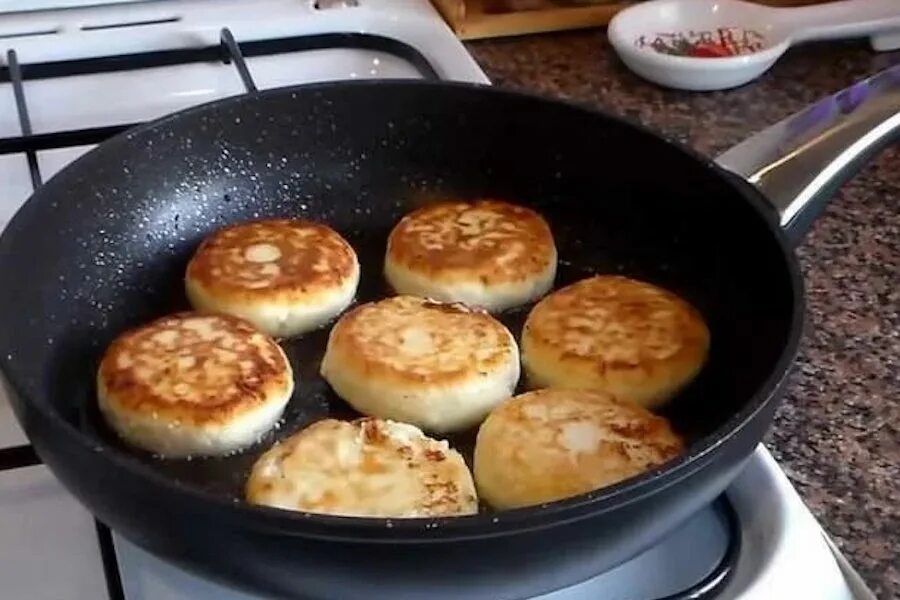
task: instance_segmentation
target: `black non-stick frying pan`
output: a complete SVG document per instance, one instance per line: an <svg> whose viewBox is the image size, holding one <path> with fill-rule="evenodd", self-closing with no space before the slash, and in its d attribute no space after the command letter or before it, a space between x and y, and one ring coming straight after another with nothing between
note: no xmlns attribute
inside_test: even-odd
<svg viewBox="0 0 900 600"><path fill-rule="evenodd" d="M803 311L802 282L779 216L757 189L713 163L634 124L595 111L526 95L470 85L380 81L315 85L250 94L194 108L120 135L73 163L34 194L0 237L0 364L16 413L39 454L67 488L104 522L151 551L198 572L262 594L305 598L522 598L575 583L610 568L648 547L722 492L760 441L776 407L778 392L798 344ZM553 228L560 256L557 287L594 273L616 272L651 281L675 291L700 308L712 331L711 357L700 375L664 412L691 443L685 455L651 472L587 495L538 507L459 518L390 521L316 515L247 506L240 499L241 486L255 457L273 442L328 414L351 415L317 375L327 330L284 343L299 381L282 429L248 452L230 458L177 461L156 459L125 447L103 426L95 408L94 374L101 351L118 332L185 306L182 278L187 258L203 237L222 225L264 216L301 216L326 222L346 236L361 257L360 302L389 294L380 272L387 233L404 213L433 199L498 197L537 208ZM900 101L885 110L887 93L896 92L897 70L864 84L870 97L846 108L838 96L781 126L781 139L756 138L724 158L737 171L755 172L758 186L776 183L794 231L800 232L845 164L887 138L896 122L843 152L881 120L895 119ZM527 309L500 315L517 335ZM464 449L472 436L452 440ZM840 148L828 146L850 131ZM825 177L811 177L830 165Z"/></svg>

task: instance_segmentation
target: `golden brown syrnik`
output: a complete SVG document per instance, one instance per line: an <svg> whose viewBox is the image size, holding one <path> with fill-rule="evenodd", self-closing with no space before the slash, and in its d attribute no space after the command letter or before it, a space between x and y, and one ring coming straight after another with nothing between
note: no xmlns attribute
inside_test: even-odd
<svg viewBox="0 0 900 600"><path fill-rule="evenodd" d="M442 432L463 430L479 423L496 404L511 396L520 375L518 347L511 333L488 313L458 304L447 304L412 296L398 296L358 306L341 317L331 331L320 372L340 397L364 414L410 423L430 431Z"/></svg>
<svg viewBox="0 0 900 600"><path fill-rule="evenodd" d="M412 425L370 418L349 422L328 419L317 422L277 444L260 457L254 465L246 486L246 497L249 502L286 509L348 516L408 518L472 514L477 512L477 498L471 475L462 457L445 442L429 438Z"/></svg>
<svg viewBox="0 0 900 600"><path fill-rule="evenodd" d="M188 264L185 280L186 292L195 309L232 314L246 319L268 334L279 337L298 335L323 325L348 307L355 295L359 280L359 264L354 250L338 233L326 225L306 220L272 219L236 224L220 229L203 241Z"/></svg>
<svg viewBox="0 0 900 600"><path fill-rule="evenodd" d="M557 254L550 228L539 214L528 208L496 200L480 200L472 202L440 202L422 207L405 216L395 227L389 236L384 268L387 280L397 292L482 307L493 312L527 303L546 293L552 286L556 274Z"/></svg>
<svg viewBox="0 0 900 600"><path fill-rule="evenodd" d="M294 381L290 365L278 343L237 317L186 312L164 317L122 334L108 347L99 366L97 381L99 409L107 422L126 442L165 457L179 457L228 454L254 443L277 422L293 391Z"/></svg>
<svg viewBox="0 0 900 600"><path fill-rule="evenodd" d="M697 375L706 360L710 342L710 334L699 312L677 295L651 284L616 275L600 275L576 282L549 295L533 308L524 326L521 343L524 369L530 385L534 387L557 387L605 391L621 399L652 408L664 404Z"/></svg>
<svg viewBox="0 0 900 600"><path fill-rule="evenodd" d="M497 407L485 421L478 432L474 462L474 472L479 494L483 500L496 509L508 509L550 502L589 492L639 474L676 456L683 451L683 441L672 430L666 420L638 406L617 400L609 394L582 390L544 389L519 395Z"/></svg>

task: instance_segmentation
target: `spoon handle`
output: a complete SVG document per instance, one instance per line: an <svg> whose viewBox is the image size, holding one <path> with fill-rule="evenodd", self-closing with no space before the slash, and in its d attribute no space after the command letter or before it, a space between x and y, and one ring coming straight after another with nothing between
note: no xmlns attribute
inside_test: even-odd
<svg viewBox="0 0 900 600"><path fill-rule="evenodd" d="M900 137L900 64L857 83L762 131L727 151L715 160L719 165L743 177L767 196L779 213L782 226L791 240L796 244L824 208L838 187L853 175L878 152Z"/></svg>
<svg viewBox="0 0 900 600"><path fill-rule="evenodd" d="M815 40L835 39L864 36L893 29L900 29L900 0L844 0L818 5L794 8L776 9L777 18L790 32L790 37L796 42Z"/></svg>

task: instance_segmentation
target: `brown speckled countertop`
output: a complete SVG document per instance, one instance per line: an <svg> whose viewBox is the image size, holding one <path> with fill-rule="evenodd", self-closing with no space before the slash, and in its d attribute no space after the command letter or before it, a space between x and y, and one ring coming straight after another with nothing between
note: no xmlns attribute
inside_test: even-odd
<svg viewBox="0 0 900 600"><path fill-rule="evenodd" d="M844 186L798 250L808 292L808 328L786 397L766 442L812 510L880 599L900 597L900 148L896 145ZM476 42L468 45L495 85L529 90L592 104L634 118L711 156L827 94L899 61L900 52L877 54L861 44L845 43L811 46L791 50L769 73L754 83L733 91L697 94L662 89L640 80L619 63L602 32L595 30Z"/></svg>

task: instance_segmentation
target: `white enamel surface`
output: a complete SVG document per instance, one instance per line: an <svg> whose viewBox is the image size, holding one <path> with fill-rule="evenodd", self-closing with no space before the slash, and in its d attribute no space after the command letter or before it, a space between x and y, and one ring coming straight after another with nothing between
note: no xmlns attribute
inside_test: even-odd
<svg viewBox="0 0 900 600"><path fill-rule="evenodd" d="M15 12L77 7L86 4L85 0L0 0L0 12ZM98 5L103 4L122 4L141 1L142 0L90 0L90 4Z"/></svg>
<svg viewBox="0 0 900 600"><path fill-rule="evenodd" d="M0 386L0 449L26 444L27 439L13 413L4 389Z"/></svg>
<svg viewBox="0 0 900 600"><path fill-rule="evenodd" d="M93 519L61 486L44 466L26 468L0 472L0 597L11 600L98 600L108 597Z"/></svg>
<svg viewBox="0 0 900 600"><path fill-rule="evenodd" d="M900 31L900 3L895 0L846 0L822 6L778 9L736 0L653 0L640 3L617 14L609 23L608 34L611 43L623 62L638 75L663 86L696 91L704 91L731 88L750 82L769 69L791 44L806 40L862 36L879 33ZM658 33L709 30L731 26L758 31L766 38L763 49L751 54L718 58L702 58L666 55L649 48L638 47L635 42L640 36Z"/></svg>
<svg viewBox="0 0 900 600"><path fill-rule="evenodd" d="M46 150L38 153L38 163L42 174L45 180L47 180L68 164L73 161L92 148L94 146L76 146L70 147Z"/></svg>
<svg viewBox="0 0 900 600"><path fill-rule="evenodd" d="M9 155L0 155L0 232L21 204L32 192L27 162L24 154L11 154Z"/></svg>
<svg viewBox="0 0 900 600"><path fill-rule="evenodd" d="M728 496L740 518L744 533L744 548L734 578L723 594L723 598L762 600L772 598L814 598L818 600L855 600L852 595L823 536L819 526L769 452L761 446L737 480L728 490Z"/></svg>

